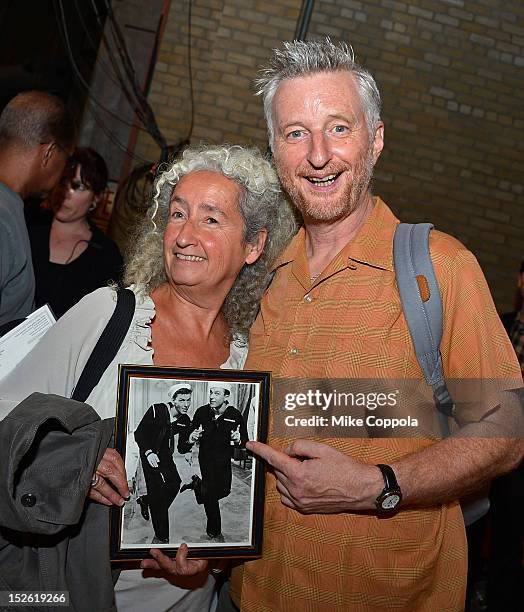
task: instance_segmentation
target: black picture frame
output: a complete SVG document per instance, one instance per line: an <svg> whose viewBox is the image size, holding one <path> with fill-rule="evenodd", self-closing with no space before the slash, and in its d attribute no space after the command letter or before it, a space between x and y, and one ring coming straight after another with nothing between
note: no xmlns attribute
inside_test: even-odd
<svg viewBox="0 0 524 612"><path fill-rule="evenodd" d="M119 366L117 410L115 429L115 447L124 459L132 498L121 508L112 506L110 516L110 553L112 563L123 565L149 557L150 548L158 548L173 557L183 541L188 545L190 558L255 558L261 556L264 492L264 464L243 447L246 438L265 442L267 435L271 382L270 372L141 366L124 364ZM221 534L207 532L211 523L216 527L216 503L221 523ZM219 409L224 412L216 419L210 404L226 400ZM181 416L185 407L178 408L189 396L191 404L185 417ZM231 472L230 493L226 495L229 472ZM170 503L177 486L177 473L180 480L178 492ZM160 542L158 535L169 535ZM200 436L199 441L191 443L195 436ZM183 386L192 388L184 393ZM155 446L155 452L145 446Z"/></svg>

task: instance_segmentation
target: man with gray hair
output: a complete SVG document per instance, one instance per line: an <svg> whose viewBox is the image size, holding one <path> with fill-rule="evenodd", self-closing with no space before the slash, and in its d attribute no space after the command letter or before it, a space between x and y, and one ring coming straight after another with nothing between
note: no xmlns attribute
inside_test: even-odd
<svg viewBox="0 0 524 612"><path fill-rule="evenodd" d="M27 316L33 309L35 284L29 240L24 218L23 198L30 196L43 197L54 187L60 177L67 159L73 151L75 136L73 120L65 106L56 96L40 91L28 91L18 95L7 104L0 116L0 325Z"/></svg>
<svg viewBox="0 0 524 612"><path fill-rule="evenodd" d="M380 117L380 94L371 74L355 63L351 47L326 41L285 43L275 54L259 82L275 164L282 184L301 214L305 224L274 266L275 274L251 333L247 369L270 370L277 379L422 379L398 293L393 262L393 238L398 221L383 201L370 192L371 174L384 146L384 125ZM262 559L248 562L233 571L231 590L232 601L243 610L434 610L463 610L467 562L463 518L457 500L517 465L523 453L522 441L505 439L495 412L482 421L496 436L479 439L479 422L467 426L469 434L440 440L419 438L352 438L335 433L305 441L291 431L284 437L270 436L268 445L249 441L247 447L270 464L264 515L264 550ZM520 379L518 364L495 311L484 277L473 255L452 237L433 230L429 245L444 303L444 330L441 348L445 377Z"/></svg>

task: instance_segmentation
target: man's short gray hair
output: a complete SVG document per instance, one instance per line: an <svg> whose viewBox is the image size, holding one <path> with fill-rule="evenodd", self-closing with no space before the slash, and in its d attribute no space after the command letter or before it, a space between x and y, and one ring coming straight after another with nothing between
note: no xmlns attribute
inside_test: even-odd
<svg viewBox="0 0 524 612"><path fill-rule="evenodd" d="M377 124L380 120L381 104L380 94L376 83L372 75L365 69L354 61L354 53L352 47L344 42L334 43L327 36L325 40L317 41L302 41L284 42L282 49L275 49L269 64L260 71L260 76L255 82L257 89L257 95L262 95L270 145L272 148L274 141L273 108L273 99L280 84L283 80L306 76L316 73L346 71L354 77L361 99L370 136L373 137Z"/></svg>
<svg viewBox="0 0 524 612"><path fill-rule="evenodd" d="M221 309L232 333L246 334L257 314L261 297L267 284L270 267L298 229L294 211L282 193L274 169L256 148L248 148L235 145L194 147L186 149L178 159L161 167L155 183L151 212L138 230L138 236L125 270L124 283L141 285L149 293L167 280L164 264L163 249L163 235L168 222L171 198L175 187L182 177L196 171L208 171L217 173L234 181L240 187L239 208L244 224L243 243L254 244L260 231L266 228L267 238L263 252L257 261L242 268Z"/></svg>

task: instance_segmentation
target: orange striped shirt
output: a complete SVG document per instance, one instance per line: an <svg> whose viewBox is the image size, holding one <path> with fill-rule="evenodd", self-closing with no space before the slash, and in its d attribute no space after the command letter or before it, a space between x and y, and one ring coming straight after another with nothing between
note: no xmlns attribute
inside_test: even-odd
<svg viewBox="0 0 524 612"><path fill-rule="evenodd" d="M267 475L265 504L263 557L233 569L231 597L246 612L403 610L438 611L464 609L467 561L464 527L459 503L417 510L404 510L389 518L360 514L304 515L282 506L273 475ZM396 379L423 378L403 314L395 280L392 247L397 219L378 197L372 211L356 237L345 246L318 278L311 282L305 248L305 232L302 228L276 264L278 270L251 333L247 369L271 370L276 377L347 379L356 378ZM444 331L441 347L446 378L519 378L518 363L497 314L482 273L473 255L452 237L433 230L430 237L430 248L444 303ZM434 442L430 439L316 438L365 463L391 463ZM269 443L282 448L293 438L277 438L270 434Z"/></svg>

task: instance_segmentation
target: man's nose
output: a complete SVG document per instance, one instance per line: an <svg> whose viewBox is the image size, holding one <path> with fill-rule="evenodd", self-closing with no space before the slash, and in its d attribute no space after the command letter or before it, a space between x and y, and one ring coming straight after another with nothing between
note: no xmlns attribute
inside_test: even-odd
<svg viewBox="0 0 524 612"><path fill-rule="evenodd" d="M308 154L308 160L313 167L318 168L324 167L330 160L332 155L329 140L323 132L311 133L310 144Z"/></svg>

